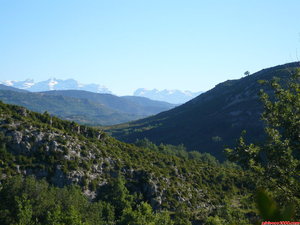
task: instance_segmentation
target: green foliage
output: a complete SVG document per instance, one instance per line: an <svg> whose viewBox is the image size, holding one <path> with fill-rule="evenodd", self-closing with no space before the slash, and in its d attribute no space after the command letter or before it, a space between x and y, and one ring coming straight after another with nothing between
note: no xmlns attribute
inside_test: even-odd
<svg viewBox="0 0 300 225"><path fill-rule="evenodd" d="M106 135L100 130L75 123L61 120L46 113L42 114L31 112L23 108L0 103L0 136L3 146L1 152L1 180L3 187L0 191L0 199L3 204L0 208L0 224L15 224L19 222L17 218L19 208L15 198L26 194L32 210L32 219L33 223L50 224L82 223L89 224L117 224L131 219L135 221L148 219L157 224L164 223L187 224L203 222L210 216L217 216L234 221L237 217L235 211L244 220L248 220L247 214L254 208L248 207L250 201L249 192L253 185L248 179L248 174L232 164L220 164L212 155L195 152L187 152L183 145L174 146L162 144L158 146L147 140L142 140L138 147L133 145L120 142ZM31 173L46 180L37 181L28 178L24 179L15 178L16 173L26 177ZM91 203L82 193L84 191L94 197ZM68 186L71 182L80 186ZM219 208L226 209L226 213L220 211ZM145 209L151 205L151 212ZM48 184L56 184L59 188Z"/></svg>
<svg viewBox="0 0 300 225"><path fill-rule="evenodd" d="M167 212L161 213L153 213L151 206L148 204L143 202L139 205L138 205L136 210L132 210L131 208L127 208L123 213L122 217L119 224L122 225L171 225L175 224L171 221L170 217Z"/></svg>
<svg viewBox="0 0 300 225"><path fill-rule="evenodd" d="M140 140L138 140L134 143L136 146L151 150L157 152L162 153L166 155L171 155L176 156L180 158L186 159L190 159L216 166L219 165L219 162L215 157L208 153L202 153L195 151L187 151L184 145L180 145L176 146L168 144L161 144L158 146L146 138Z"/></svg>
<svg viewBox="0 0 300 225"><path fill-rule="evenodd" d="M281 210L278 205L273 198L271 198L265 191L261 190L258 190L256 194L256 199L257 207L261 216L264 222L265 221L291 221L294 216L295 208L293 204L291 203L286 203L286 204Z"/></svg>
<svg viewBox="0 0 300 225"><path fill-rule="evenodd" d="M30 225L35 223L32 221L32 217L33 213L31 204L26 195L22 195L21 198L18 198L18 196L16 196L16 200L18 208L17 211L17 221L18 219L17 225Z"/></svg>
<svg viewBox="0 0 300 225"><path fill-rule="evenodd" d="M128 190L125 186L125 181L123 177L119 175L117 178L113 179L111 183L107 185L102 187L99 191L98 195L98 199L103 201L108 202L112 205L115 206L115 214L118 219L119 219L121 215L122 215L124 210L129 209L132 207L133 203L133 196L129 194Z"/></svg>
<svg viewBox="0 0 300 225"><path fill-rule="evenodd" d="M217 216L212 217L211 215L210 217L208 217L205 224L208 225L222 225L226 223L227 222L223 219Z"/></svg>
<svg viewBox="0 0 300 225"><path fill-rule="evenodd" d="M25 225L36 225L40 224L51 225L111 225L116 224L121 225L126 224L139 225L143 224L148 225L172 225L173 223L168 212L153 212L152 207L148 204L143 202L135 207L135 209L131 208L132 200L125 200L123 194L119 195L115 194L114 198L107 201L102 201L90 202L81 192L77 187L73 186L61 188L57 188L50 186L44 181L39 181L32 177L24 179L20 177L15 177L6 181L0 191L0 197L1 201L0 210L0 223L4 225L8 224ZM128 191L119 179L117 185L114 181L112 186L117 186L129 196ZM122 209L118 205L123 204ZM129 199L133 199L132 195Z"/></svg>
<svg viewBox="0 0 300 225"><path fill-rule="evenodd" d="M272 96L261 90L261 99L264 104L264 110L262 117L266 124L265 130L267 137L266 141L260 144L246 144L243 137L240 138L238 146L233 149L227 149L228 156L232 160L240 163L240 165L247 169L252 170L255 174L258 186L269 188L280 200L281 206L286 202L297 205L297 218L300 218L299 210L300 196L300 184L299 180L300 158L299 150L300 146L300 73L298 70L290 79L288 83L281 82L277 79L265 83L270 85L274 91ZM259 197L258 206L264 217L272 219L272 215L281 216L273 201L263 193L258 193Z"/></svg>

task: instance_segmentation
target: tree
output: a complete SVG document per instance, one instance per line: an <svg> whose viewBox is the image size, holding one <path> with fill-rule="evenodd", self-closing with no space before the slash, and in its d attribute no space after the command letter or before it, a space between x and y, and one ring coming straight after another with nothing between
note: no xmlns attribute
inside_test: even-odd
<svg viewBox="0 0 300 225"><path fill-rule="evenodd" d="M133 197L129 192L125 185L125 180L123 176L119 174L118 174L117 178L112 179L111 183L100 188L99 187L98 194L98 200L101 200L109 203L113 206L115 210L115 214L118 220L120 218L125 209L130 208L132 208L131 207L133 203Z"/></svg>
<svg viewBox="0 0 300 225"><path fill-rule="evenodd" d="M138 205L136 210L132 210L131 208L127 208L125 209L120 222L118 223L121 225L141 225L139 224L146 225L171 225L175 224L171 221L169 214L166 212L154 213L151 206L147 203L143 202L139 205Z"/></svg>
<svg viewBox="0 0 300 225"><path fill-rule="evenodd" d="M271 190L277 196L281 196L283 203L288 201L293 202L300 207L300 72L296 71L294 75L286 83L278 79L274 79L270 82L264 81L262 83L269 85L272 91L272 95L267 94L266 92L261 90L260 96L264 106L264 110L262 117L266 125L265 131L267 138L262 144L246 144L244 135L240 138L237 146L233 149L226 149L229 159L239 163L244 168L252 170L258 180L258 185L262 186Z"/></svg>
<svg viewBox="0 0 300 225"><path fill-rule="evenodd" d="M18 209L17 218L18 222L17 225L29 225L34 224L33 219L32 221L33 213L32 207L30 201L26 195L22 195L22 197L20 198L16 197L16 200L18 205Z"/></svg>
<svg viewBox="0 0 300 225"><path fill-rule="evenodd" d="M246 76L249 76L251 74L249 73L251 72L248 71L244 72L245 77Z"/></svg>

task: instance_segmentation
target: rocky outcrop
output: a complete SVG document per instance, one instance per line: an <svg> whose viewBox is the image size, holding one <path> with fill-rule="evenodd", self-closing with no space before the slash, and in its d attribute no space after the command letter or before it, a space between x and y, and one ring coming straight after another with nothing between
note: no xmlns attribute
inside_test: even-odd
<svg viewBox="0 0 300 225"><path fill-rule="evenodd" d="M131 193L137 193L146 202L150 203L155 210L168 209L176 210L180 203L196 209L201 205L207 213L213 209L213 204L208 202L207 192L197 184L191 185L186 170L180 169L172 159L164 158L165 162L161 161L160 157L156 158L154 154L142 150L130 145L116 141L108 136L100 130L70 122L61 121L47 114L35 114L22 108L16 107L12 116L0 110L0 139L6 146L7 153L12 160L9 166L9 172L0 171L0 182L13 174L17 174L25 176L33 175L39 179L45 179L52 184L58 187L76 183L90 199L96 198L99 188L109 184L112 179L116 178L121 174L126 180L126 186ZM143 165L139 162L144 156L149 158L143 162L149 165ZM3 164L0 158L0 167ZM194 204L197 200L200 204Z"/></svg>

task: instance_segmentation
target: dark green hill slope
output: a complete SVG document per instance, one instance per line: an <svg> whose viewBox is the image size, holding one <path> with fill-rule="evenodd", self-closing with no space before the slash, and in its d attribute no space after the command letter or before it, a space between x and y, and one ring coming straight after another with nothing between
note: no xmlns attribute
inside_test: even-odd
<svg viewBox="0 0 300 225"><path fill-rule="evenodd" d="M135 115L144 117L156 114L160 112L168 110L174 107L174 105L169 103L151 100L146 98L141 97L129 96L119 97L114 95L108 94L103 94L90 92L86 91L70 90L58 90L54 91L41 92L48 95L58 95L82 99L86 99L92 102L103 105L117 112L122 113Z"/></svg>
<svg viewBox="0 0 300 225"><path fill-rule="evenodd" d="M224 146L232 146L243 130L247 130L247 137L253 141L259 141L263 136L263 125L260 121L260 115L262 111L262 106L259 100L258 93L260 89L265 87L258 83L258 80L270 80L275 76L283 79L289 77L294 70L299 67L299 63L292 63L262 70L249 76L236 80L231 80L218 84L215 88L180 106L173 109L148 118L113 127L110 131L112 135L120 140L128 142L133 142L137 139L147 138L155 143L184 144L188 149L211 153L220 159L224 157L223 152Z"/></svg>
<svg viewBox="0 0 300 225"><path fill-rule="evenodd" d="M85 91L74 90L54 91L50 91L37 93L30 92L15 88L9 87L4 85L0 85L0 99L6 103L23 106L37 112L42 112L46 111L63 119L72 120L82 124L97 125L111 125L135 120L159 113L160 112L168 110L176 106L169 103L151 100L146 98L129 96L120 97L109 94L102 94Z"/></svg>
<svg viewBox="0 0 300 225"><path fill-rule="evenodd" d="M245 187L251 187L248 176L242 176L245 172L233 167L224 167L220 165L212 165L201 161L185 159L165 154L145 148L141 148L115 140L99 130L85 126L81 126L73 122L63 121L46 113L42 114L29 111L21 107L0 103L0 191L2 182L8 178L17 175L25 176L34 175L39 179L44 178L50 183L59 187L71 184L79 184L85 194L94 200L101 199L113 201L122 197L119 192L113 193L110 185L113 180L121 175L126 180L126 187L138 202L144 201L149 203L156 210L167 210L177 217L183 217L201 224L210 216L221 216L224 220L229 221L234 218L240 221L247 213L251 212L251 208L245 200L250 192ZM121 184L114 189L120 192ZM8 211L1 211L0 216L3 220L3 213ZM28 185L26 191L31 190ZM33 199L36 203L40 200ZM38 194L33 192L34 197ZM124 203L125 199L119 200ZM179 224L189 224L187 223L175 223Z"/></svg>
<svg viewBox="0 0 300 225"><path fill-rule="evenodd" d="M131 114L118 112L102 104L96 103L82 98L75 98L59 95L50 95L42 93L23 92L19 92L7 90L0 90L0 100L6 103L19 105L26 107L31 110L38 112L42 112L46 111L63 119L72 120L83 124L102 125L106 125L119 123L128 121L143 117L135 114Z"/></svg>

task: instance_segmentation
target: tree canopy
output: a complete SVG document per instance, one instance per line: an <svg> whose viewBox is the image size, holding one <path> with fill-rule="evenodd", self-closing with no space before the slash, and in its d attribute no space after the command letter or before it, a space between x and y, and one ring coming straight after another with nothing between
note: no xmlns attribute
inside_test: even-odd
<svg viewBox="0 0 300 225"><path fill-rule="evenodd" d="M243 168L253 170L259 187L271 190L275 196L280 196L282 204L290 202L299 207L300 203L300 113L300 72L298 71L292 75L288 81L284 81L274 78L271 82L263 81L260 82L271 87L271 92L260 90L260 96L264 106L264 111L261 118L265 121L265 132L267 136L266 140L262 143L256 144L246 144L245 137L245 133L240 137L238 145L233 149L226 149L229 159L238 162ZM300 212L299 208L297 211Z"/></svg>

